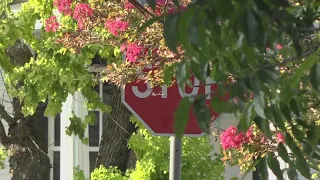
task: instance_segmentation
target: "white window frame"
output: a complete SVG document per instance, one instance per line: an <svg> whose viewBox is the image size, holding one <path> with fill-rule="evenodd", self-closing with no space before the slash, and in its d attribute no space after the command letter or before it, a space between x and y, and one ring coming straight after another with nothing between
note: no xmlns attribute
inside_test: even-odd
<svg viewBox="0 0 320 180"><path fill-rule="evenodd" d="M59 146L55 146L54 142L55 138L54 135L55 129L55 117L49 117L48 120L48 154L52 167L50 173L50 180L53 180L53 168L54 152L60 152L61 148ZM90 146L88 143L88 157L90 158L90 152L96 152L98 153L103 131L103 113L101 109L96 109L91 111L95 111L99 112L99 118L98 116L99 124L99 145L97 146ZM103 83L102 81L99 85L99 95L102 100L103 100ZM90 170L90 159L88 159L83 164L89 167L86 167ZM89 137L89 127L87 127L85 134L86 137ZM62 130L63 131L65 130L61 128L61 122L63 119L60 115L60 135ZM88 113L87 109L83 108L83 114L87 114ZM90 171L89 174L85 173L87 174L85 175L90 177ZM78 104L74 105L78 108L79 108ZM60 165L60 169L62 167L61 163ZM60 138L63 138L63 136L60 136ZM61 139L60 140L60 144L61 146ZM80 102L76 102L74 103L78 103Z"/></svg>

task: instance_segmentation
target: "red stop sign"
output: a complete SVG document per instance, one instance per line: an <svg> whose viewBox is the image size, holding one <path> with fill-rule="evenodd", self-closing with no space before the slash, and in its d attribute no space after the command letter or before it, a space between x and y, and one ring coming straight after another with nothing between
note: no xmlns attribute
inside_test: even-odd
<svg viewBox="0 0 320 180"><path fill-rule="evenodd" d="M181 99L186 96L190 95L205 94L210 94L218 88L210 79L207 79L206 85L202 85L196 78L191 78L194 86L191 88L188 86L183 90L179 88L177 84L174 85L168 88L166 86L158 87L151 88L149 84L143 81L138 81L126 84L123 90L122 95L122 101L124 105L128 108L135 117L139 119L150 132L155 135L169 136L174 135L174 113L178 106ZM196 119L194 113L190 109L190 116L185 132L185 136L196 136L202 135L202 131L199 127ZM213 111L210 104L210 96L208 96L206 103L210 107L211 111L213 117L217 117L218 114Z"/></svg>

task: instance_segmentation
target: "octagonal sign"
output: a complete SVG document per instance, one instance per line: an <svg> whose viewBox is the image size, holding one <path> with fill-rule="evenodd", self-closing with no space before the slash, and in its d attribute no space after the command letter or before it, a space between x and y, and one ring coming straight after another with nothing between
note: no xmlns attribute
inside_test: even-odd
<svg viewBox="0 0 320 180"><path fill-rule="evenodd" d="M218 88L209 77L207 80L206 85L202 85L199 80L195 78L190 78L193 83L193 89L188 86L183 90L179 88L177 84L170 87L169 88L165 86L151 88L149 83L142 81L138 81L126 84L122 92L122 102L131 112L135 117L139 119L150 132L155 135L170 136L174 135L174 113L178 106L181 99L186 96L201 94L212 94L211 92L216 90ZM198 136L202 135L202 131L199 127L196 119L194 114L191 109L188 113L190 114L189 119L187 126L185 130L185 136ZM210 104L210 96L208 96L206 102L210 109L213 117L217 117L218 114L213 111Z"/></svg>

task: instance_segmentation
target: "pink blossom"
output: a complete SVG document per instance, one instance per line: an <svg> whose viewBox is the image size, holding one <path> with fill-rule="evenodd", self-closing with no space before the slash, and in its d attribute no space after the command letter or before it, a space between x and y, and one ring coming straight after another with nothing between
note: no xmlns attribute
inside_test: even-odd
<svg viewBox="0 0 320 180"><path fill-rule="evenodd" d="M156 5L161 7L164 6L165 6L166 2L166 0L156 0Z"/></svg>
<svg viewBox="0 0 320 180"><path fill-rule="evenodd" d="M253 136L253 131L251 126L246 133L246 137L247 141L251 141Z"/></svg>
<svg viewBox="0 0 320 180"><path fill-rule="evenodd" d="M129 2L127 2L124 6L124 8L128 10L136 8L135 7L135 6Z"/></svg>
<svg viewBox="0 0 320 180"><path fill-rule="evenodd" d="M123 52L124 52L126 48L126 44L122 44L120 47L120 51Z"/></svg>
<svg viewBox="0 0 320 180"><path fill-rule="evenodd" d="M282 45L278 44L277 43L276 48L277 50L281 50L283 47Z"/></svg>
<svg viewBox="0 0 320 180"><path fill-rule="evenodd" d="M83 3L79 3L77 4L76 4L73 14L73 18L77 20L86 18L92 16L93 12L93 9L87 4Z"/></svg>
<svg viewBox="0 0 320 180"><path fill-rule="evenodd" d="M127 59L131 62L136 62L138 59L142 51L143 47L140 46L135 43L130 43L126 45L122 45L120 48L121 51L122 49L125 53Z"/></svg>
<svg viewBox="0 0 320 180"><path fill-rule="evenodd" d="M120 32L123 32L127 30L129 26L127 22L118 20L108 20L105 24L105 28L109 30L108 31L114 35L114 36L118 36L119 31Z"/></svg>
<svg viewBox="0 0 320 180"><path fill-rule="evenodd" d="M56 6L57 7L59 12L64 14L67 15L71 15L72 13L71 7L72 1L73 0L54 0L53 2L54 6Z"/></svg>
<svg viewBox="0 0 320 180"><path fill-rule="evenodd" d="M81 29L79 30L84 29L85 24L85 20L83 19L78 19L77 21L78 29Z"/></svg>
<svg viewBox="0 0 320 180"><path fill-rule="evenodd" d="M186 6L182 5L180 5L179 8L175 7L173 7L168 10L168 14L175 14L173 13L184 11L186 8Z"/></svg>
<svg viewBox="0 0 320 180"><path fill-rule="evenodd" d="M50 31L55 32L58 30L59 26L59 24L57 20L56 16L51 16L50 18L46 19L46 23L45 21L46 26L45 28L47 32L52 32Z"/></svg>
<svg viewBox="0 0 320 180"><path fill-rule="evenodd" d="M227 130L220 135L221 142L222 148L226 150L226 149L233 148L240 148L245 140L245 134L243 133L242 132L237 134L237 128L233 126L230 126Z"/></svg>
<svg viewBox="0 0 320 180"><path fill-rule="evenodd" d="M277 132L277 136L276 139L277 143L283 143L284 144L285 143L285 139L283 135L284 134L278 133Z"/></svg>

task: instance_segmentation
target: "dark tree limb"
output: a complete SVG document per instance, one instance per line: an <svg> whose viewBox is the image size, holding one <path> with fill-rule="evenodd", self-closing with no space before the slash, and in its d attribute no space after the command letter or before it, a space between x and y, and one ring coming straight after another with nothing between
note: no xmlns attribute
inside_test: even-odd
<svg viewBox="0 0 320 180"><path fill-rule="evenodd" d="M1 104L0 105L0 118L4 120L10 125L12 125L16 123L17 121L18 120L14 118L9 115L7 111L6 111L4 106Z"/></svg>
<svg viewBox="0 0 320 180"><path fill-rule="evenodd" d="M1 120L0 121L0 143L5 146L6 146L7 142L7 137L5 129L3 124Z"/></svg>

